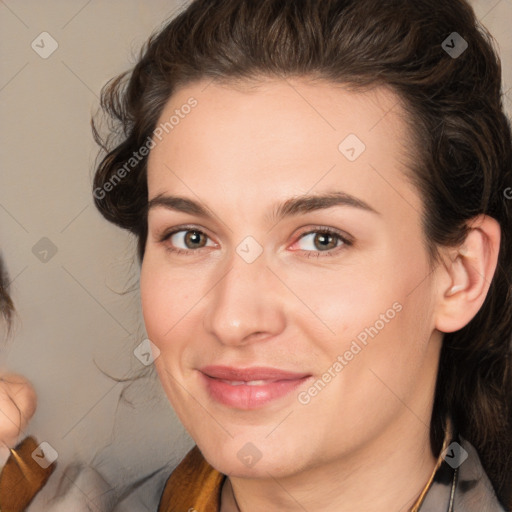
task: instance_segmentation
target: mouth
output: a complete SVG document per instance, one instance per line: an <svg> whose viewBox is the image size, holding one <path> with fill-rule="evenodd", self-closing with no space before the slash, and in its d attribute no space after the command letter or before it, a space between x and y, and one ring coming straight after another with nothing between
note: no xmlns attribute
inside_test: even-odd
<svg viewBox="0 0 512 512"><path fill-rule="evenodd" d="M208 366L200 369L200 373L208 393L213 400L229 407L244 410L257 409L288 395L296 388L312 377L310 374L298 373L272 368L261 367L245 368L239 368L220 366Z"/></svg>
<svg viewBox="0 0 512 512"><path fill-rule="evenodd" d="M260 386L265 385L271 382L278 382L276 381L257 380L249 381L233 381L218 379L220 381L233 386L245 385L250 386Z"/></svg>

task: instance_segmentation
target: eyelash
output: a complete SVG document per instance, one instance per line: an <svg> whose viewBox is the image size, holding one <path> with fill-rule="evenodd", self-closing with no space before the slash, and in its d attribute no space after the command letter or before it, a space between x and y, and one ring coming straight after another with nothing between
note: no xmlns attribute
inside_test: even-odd
<svg viewBox="0 0 512 512"><path fill-rule="evenodd" d="M342 244L332 249L325 251L318 251L296 250L300 253L306 253L308 258L313 256L318 257L331 256L335 256L342 250L353 245L353 241L339 231L332 228L321 226L317 226L303 233L301 233L297 241L308 235L315 233L319 233L331 235L335 237L342 242ZM181 226L171 231L172 232L165 233L159 238L159 242L163 243L170 239L175 234L184 231L195 231L208 237L208 235L196 227L194 226ZM206 247L202 247L197 249L184 249L167 246L166 245L166 250L174 254L191 256L195 254Z"/></svg>

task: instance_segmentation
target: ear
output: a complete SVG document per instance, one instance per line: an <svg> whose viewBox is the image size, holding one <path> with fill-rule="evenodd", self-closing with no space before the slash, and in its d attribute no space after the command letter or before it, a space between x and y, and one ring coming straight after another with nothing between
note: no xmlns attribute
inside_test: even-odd
<svg viewBox="0 0 512 512"><path fill-rule="evenodd" d="M461 247L443 249L445 263L439 270L437 296L437 304L435 318L435 326L439 331L447 333L459 330L471 321L483 305L496 269L500 244L501 232L499 224L494 218L484 215L479 215L467 223L470 229L464 242Z"/></svg>

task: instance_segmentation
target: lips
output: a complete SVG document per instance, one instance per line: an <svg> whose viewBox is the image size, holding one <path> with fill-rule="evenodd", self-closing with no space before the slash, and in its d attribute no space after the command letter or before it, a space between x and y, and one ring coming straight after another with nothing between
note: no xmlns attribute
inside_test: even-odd
<svg viewBox="0 0 512 512"><path fill-rule="evenodd" d="M202 379L211 398L224 405L234 408L246 410L260 408L271 402L287 395L297 387L310 378L310 374L292 372L268 367L237 368L224 366L208 366L200 369Z"/></svg>
<svg viewBox="0 0 512 512"><path fill-rule="evenodd" d="M252 381L267 381L296 380L310 375L305 373L298 373L267 367L238 368L223 366L207 366L200 369L201 372L210 377L223 380L247 382Z"/></svg>

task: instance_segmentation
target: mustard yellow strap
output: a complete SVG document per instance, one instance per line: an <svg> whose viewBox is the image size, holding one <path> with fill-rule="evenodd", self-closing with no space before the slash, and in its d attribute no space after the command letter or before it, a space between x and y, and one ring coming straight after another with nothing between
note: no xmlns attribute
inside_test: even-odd
<svg viewBox="0 0 512 512"><path fill-rule="evenodd" d="M205 460L197 446L194 446L171 474L166 483L159 505L158 512L194 512L219 512L222 484L226 476L217 471Z"/></svg>
<svg viewBox="0 0 512 512"><path fill-rule="evenodd" d="M14 448L0 474L0 512L23 512L28 506L38 492L43 487L55 468L56 463L46 464L41 464L37 462L37 456L44 457L44 454L40 454L38 448L38 444L33 437L27 437ZM35 452L36 456L32 457Z"/></svg>

